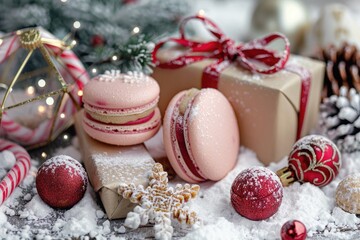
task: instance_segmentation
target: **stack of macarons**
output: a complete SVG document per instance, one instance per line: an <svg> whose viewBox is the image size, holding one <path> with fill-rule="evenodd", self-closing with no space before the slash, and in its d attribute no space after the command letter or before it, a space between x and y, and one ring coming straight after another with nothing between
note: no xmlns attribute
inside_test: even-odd
<svg viewBox="0 0 360 240"><path fill-rule="evenodd" d="M208 180L217 181L223 178L235 166L239 149L239 132L235 114L230 104L223 94L215 89L192 89L178 93L173 97L166 111L163 123L163 137L165 149L170 163L178 176L186 181L194 183ZM142 143L156 134L161 124L160 112L157 106L159 99L159 86L155 80L140 73L134 73L122 74L116 70L94 77L84 88L83 100L85 109L83 120L84 130L93 138L105 143L117 145L132 145Z"/></svg>
<svg viewBox="0 0 360 240"><path fill-rule="evenodd" d="M156 134L160 127L161 123L161 116L157 104L159 100L159 86L154 79L141 73L132 72L125 74L112 70L99 75L94 78L84 87L83 94L84 111L83 124L84 130L93 138L105 143L116 145L133 145L141 143L147 140Z"/></svg>

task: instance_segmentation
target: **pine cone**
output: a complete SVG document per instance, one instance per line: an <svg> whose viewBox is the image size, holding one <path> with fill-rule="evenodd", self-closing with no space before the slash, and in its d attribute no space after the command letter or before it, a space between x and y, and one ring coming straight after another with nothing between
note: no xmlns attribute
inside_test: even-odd
<svg viewBox="0 0 360 240"><path fill-rule="evenodd" d="M349 90L344 86L339 89L339 96L333 94L330 98L325 98L320 107L320 124L322 133L334 142L338 147L341 152L352 152L360 150L360 93L353 88Z"/></svg>
<svg viewBox="0 0 360 240"><path fill-rule="evenodd" d="M359 72L360 64L360 53L355 45L351 45L346 43L341 47L332 46L323 49L317 58L324 61L326 63L326 67L324 79L324 85L323 89L322 98L323 99L332 95L339 95L339 90L342 85L348 88L354 88L358 91L360 91L360 70Z"/></svg>

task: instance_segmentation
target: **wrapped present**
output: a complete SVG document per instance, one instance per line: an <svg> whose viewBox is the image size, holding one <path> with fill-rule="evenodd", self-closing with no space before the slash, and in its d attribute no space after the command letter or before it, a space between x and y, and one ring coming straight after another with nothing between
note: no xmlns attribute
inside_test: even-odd
<svg viewBox="0 0 360 240"><path fill-rule="evenodd" d="M260 160L266 164L280 160L289 153L295 141L306 134L316 125L317 121L324 67L323 63L313 60L297 56L289 56L289 44L287 38L280 34L272 34L245 44L238 44L227 38L215 24L208 19L200 16L185 18L180 27L181 37L168 39L157 44L152 55L156 66L153 76L158 82L161 89L159 106L163 114L172 97L180 91L190 88L212 87L221 91L231 103L238 119L240 134L240 143L256 152ZM209 32L214 36L215 40L208 42L198 42L187 39L184 33L184 26L190 19L196 19L201 21ZM174 46L166 48L160 48L169 41L175 42L182 47ZM268 46L275 41L277 47L283 47L283 51L276 51Z"/></svg>
<svg viewBox="0 0 360 240"><path fill-rule="evenodd" d="M136 185L142 185L146 187L148 184L150 174L154 165L154 161L143 144L131 146L123 147L105 144L95 140L90 137L83 131L82 122L82 111L75 116L75 125L81 148L84 163L91 184L96 192L98 192L107 215L109 219L123 218L133 209L135 205L117 193L117 190L120 184L128 184L133 183Z"/></svg>

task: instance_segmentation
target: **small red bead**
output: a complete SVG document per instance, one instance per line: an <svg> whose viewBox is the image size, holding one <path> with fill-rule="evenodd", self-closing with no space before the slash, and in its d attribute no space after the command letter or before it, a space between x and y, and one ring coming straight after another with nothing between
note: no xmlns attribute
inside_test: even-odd
<svg viewBox="0 0 360 240"><path fill-rule="evenodd" d="M124 5L130 4L134 4L138 2L138 0L124 0L122 1Z"/></svg>
<svg viewBox="0 0 360 240"><path fill-rule="evenodd" d="M92 35L91 42L91 46L95 47L99 47L104 45L105 44L105 40L103 36L99 35L94 35L93 37Z"/></svg>
<svg viewBox="0 0 360 240"><path fill-rule="evenodd" d="M305 225L301 222L297 220L290 220L283 225L281 229L281 239L284 240L305 240L307 236L307 231Z"/></svg>

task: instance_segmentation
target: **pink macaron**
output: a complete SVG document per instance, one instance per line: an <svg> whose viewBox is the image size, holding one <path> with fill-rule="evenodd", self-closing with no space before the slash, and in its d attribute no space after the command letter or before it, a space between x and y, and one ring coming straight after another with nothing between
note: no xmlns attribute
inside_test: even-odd
<svg viewBox="0 0 360 240"><path fill-rule="evenodd" d="M234 167L237 159L239 148L239 131L235 114L230 104L221 92L215 89L191 89L179 93L173 97L166 111L163 123L163 132L165 149L169 160L176 173L184 180L188 182L195 183L208 180L217 181L225 177L228 172Z"/></svg>
<svg viewBox="0 0 360 240"><path fill-rule="evenodd" d="M159 129L161 124L161 119L160 112L157 106L159 99L159 87L156 81L150 77L140 73L134 73L122 74L118 71L105 72L105 74L99 75L92 79L84 88L83 93L84 110L83 126L85 131L93 138L106 143L117 145L132 145L141 143L154 136Z"/></svg>

